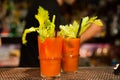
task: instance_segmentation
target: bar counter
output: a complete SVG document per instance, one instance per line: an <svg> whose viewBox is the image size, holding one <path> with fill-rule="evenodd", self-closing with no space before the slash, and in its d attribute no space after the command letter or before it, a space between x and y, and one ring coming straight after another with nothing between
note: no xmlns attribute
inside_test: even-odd
<svg viewBox="0 0 120 80"><path fill-rule="evenodd" d="M81 67L77 70L79 71L75 73L68 73L70 74L66 73L61 72L63 73L61 73L61 77L58 79L52 79L55 80L120 80L120 75L114 75L113 72L113 68L111 67ZM0 80L44 80L40 78L40 75L39 68L0 68Z"/></svg>

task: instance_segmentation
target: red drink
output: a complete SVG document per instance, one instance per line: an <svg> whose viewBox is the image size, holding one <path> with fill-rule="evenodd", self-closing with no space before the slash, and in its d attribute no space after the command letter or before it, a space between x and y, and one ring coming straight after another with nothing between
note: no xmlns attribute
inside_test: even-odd
<svg viewBox="0 0 120 80"><path fill-rule="evenodd" d="M41 76L44 77L52 77L59 76L60 75L61 67L61 63L62 53L61 55L62 51L62 38L48 38L44 40L46 41L42 42L40 39L40 37L38 37L38 46L39 50L40 62L40 66Z"/></svg>
<svg viewBox="0 0 120 80"><path fill-rule="evenodd" d="M63 47L62 60L62 68L64 72L73 72L77 71L78 67L79 51L80 43L80 39L64 39L63 42Z"/></svg>

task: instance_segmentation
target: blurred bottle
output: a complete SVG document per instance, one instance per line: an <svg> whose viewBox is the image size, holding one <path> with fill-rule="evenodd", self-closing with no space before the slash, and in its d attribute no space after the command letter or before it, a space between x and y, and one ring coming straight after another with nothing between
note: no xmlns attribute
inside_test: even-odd
<svg viewBox="0 0 120 80"><path fill-rule="evenodd" d="M13 22L10 23L10 32L9 36L12 37L16 37L16 35L17 23L13 21Z"/></svg>
<svg viewBox="0 0 120 80"><path fill-rule="evenodd" d="M23 21L18 23L16 31L17 31L17 37L21 37L22 35L23 30L25 25L25 22Z"/></svg>

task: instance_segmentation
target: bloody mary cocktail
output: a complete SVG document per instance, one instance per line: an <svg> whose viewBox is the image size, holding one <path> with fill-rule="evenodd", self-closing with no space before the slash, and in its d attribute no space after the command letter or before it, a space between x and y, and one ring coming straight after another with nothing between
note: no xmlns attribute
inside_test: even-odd
<svg viewBox="0 0 120 80"><path fill-rule="evenodd" d="M60 75L61 67L61 63L62 53L61 55L62 51L62 38L47 38L43 41L40 40L40 37L38 37L38 45L40 60L40 68L41 76L44 77L56 77Z"/></svg>
<svg viewBox="0 0 120 80"><path fill-rule="evenodd" d="M80 39L74 38L76 39L65 39L63 40L63 44L62 57L62 68L64 72L73 72L77 71L78 67L79 52L80 43Z"/></svg>

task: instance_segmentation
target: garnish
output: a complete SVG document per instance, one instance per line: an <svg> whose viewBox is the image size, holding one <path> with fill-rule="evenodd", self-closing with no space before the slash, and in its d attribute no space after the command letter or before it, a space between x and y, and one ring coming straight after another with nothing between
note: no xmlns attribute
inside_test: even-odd
<svg viewBox="0 0 120 80"><path fill-rule="evenodd" d="M26 36L27 34L33 32L37 32L39 35L41 40L44 41L46 37L47 38L51 38L55 36L54 34L55 26L54 21L55 23L55 15L53 16L52 23L49 19L49 15L48 11L41 7L39 7L38 10L38 14L35 15L35 17L38 21L39 23L39 27L35 28L36 27L32 27L28 29L25 29L24 34L23 32L22 43L25 44L27 43Z"/></svg>

